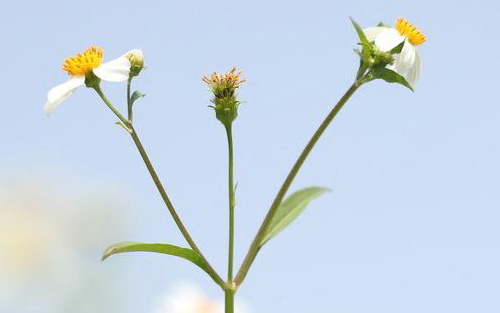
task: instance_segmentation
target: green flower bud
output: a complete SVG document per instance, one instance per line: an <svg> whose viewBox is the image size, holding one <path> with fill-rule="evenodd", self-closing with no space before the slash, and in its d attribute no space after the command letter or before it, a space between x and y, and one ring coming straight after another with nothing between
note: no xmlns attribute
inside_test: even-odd
<svg viewBox="0 0 500 313"><path fill-rule="evenodd" d="M142 50L136 49L129 51L126 55L126 56L129 60L131 64L130 73L130 77L133 77L138 76L141 71L144 67L144 58Z"/></svg>
<svg viewBox="0 0 500 313"><path fill-rule="evenodd" d="M237 117L238 113L237 110L240 103L241 103L237 98L236 90L240 87L242 83L247 80L241 78L242 71L236 73L236 67L234 67L226 74L219 74L214 72L209 76L203 76L202 81L206 83L215 97L211 100L214 105L213 107L216 113L216 118L226 126L230 125Z"/></svg>

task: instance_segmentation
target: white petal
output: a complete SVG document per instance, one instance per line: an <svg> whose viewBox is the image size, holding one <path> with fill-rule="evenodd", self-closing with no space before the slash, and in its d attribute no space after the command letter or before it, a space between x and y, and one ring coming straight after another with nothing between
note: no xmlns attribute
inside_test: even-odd
<svg viewBox="0 0 500 313"><path fill-rule="evenodd" d="M130 68L131 65L129 60L125 55L106 63L102 64L98 67L93 70L94 74L103 80L113 82L120 82L128 80L129 76Z"/></svg>
<svg viewBox="0 0 500 313"><path fill-rule="evenodd" d="M383 31L389 29L386 27L371 27L363 30L364 33L368 41L370 42L374 41L377 36Z"/></svg>
<svg viewBox="0 0 500 313"><path fill-rule="evenodd" d="M406 41L402 48L401 52L394 57L395 59L394 64L391 68L395 70L397 72L401 74L405 73L413 67L415 60L416 48L408 42Z"/></svg>
<svg viewBox="0 0 500 313"><path fill-rule="evenodd" d="M85 76L75 76L66 82L54 87L48 92L47 99L48 99L45 105L45 111L48 116L60 103L61 103L66 99L73 93L75 89L83 85L85 81Z"/></svg>
<svg viewBox="0 0 500 313"><path fill-rule="evenodd" d="M386 28L380 32L376 37L375 40L375 44L377 48L383 51L388 51L392 49L405 40L405 37L401 36L397 30L393 28Z"/></svg>
<svg viewBox="0 0 500 313"><path fill-rule="evenodd" d="M132 50L131 50L124 54L124 56L128 55L130 54L142 59L144 58L144 55L142 50L138 49L134 49Z"/></svg>
<svg viewBox="0 0 500 313"><path fill-rule="evenodd" d="M413 66L409 69L407 79L408 82L413 86L418 82L421 70L421 62L419 54L417 50L415 48L415 53L414 62Z"/></svg>

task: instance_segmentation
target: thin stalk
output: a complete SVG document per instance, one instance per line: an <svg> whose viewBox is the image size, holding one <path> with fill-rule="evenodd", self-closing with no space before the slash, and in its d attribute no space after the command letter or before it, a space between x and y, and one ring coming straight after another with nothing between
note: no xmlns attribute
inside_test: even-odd
<svg viewBox="0 0 500 313"><path fill-rule="evenodd" d="M229 236L228 259L228 283L232 284L233 280L233 269L234 247L234 208L235 204L234 191L233 166L233 146L232 131L232 127L231 123L225 126L226 131L227 135L228 145L228 184L229 206Z"/></svg>
<svg viewBox="0 0 500 313"><path fill-rule="evenodd" d="M356 80L338 102L320 125L305 147L287 176L275 198L257 234L254 239L246 256L239 270L235 279L236 286L238 286L242 283L250 268L260 248L261 243L267 231L271 221L275 215L278 208L297 174L311 151L323 133L347 101L362 84L362 80Z"/></svg>
<svg viewBox="0 0 500 313"><path fill-rule="evenodd" d="M210 273L209 273L212 278L222 289L226 289L226 284L224 282L206 259L201 251L197 246L182 222L168 196L152 164L134 128L131 126L131 136L152 178L161 196L177 226L184 237L192 249L199 255L202 260L207 266Z"/></svg>
<svg viewBox="0 0 500 313"><path fill-rule="evenodd" d="M184 225L181 220L169 198L147 154L137 134L130 121L124 118L105 96L99 86L97 86L92 88L94 88L101 98L106 104L127 127L130 134L147 168L168 210L180 231L189 245L199 256L208 268L209 274L214 281L224 290L227 290L226 284L206 259L201 251L197 246Z"/></svg>
<svg viewBox="0 0 500 313"><path fill-rule="evenodd" d="M132 108L131 91L131 84L133 76L128 79L127 88L127 103L128 119L130 122L131 124L133 121L133 112Z"/></svg>
<svg viewBox="0 0 500 313"><path fill-rule="evenodd" d="M105 103L121 121L126 127L130 126L130 122L124 117L122 115L112 104L107 98L102 91L99 85L95 85L97 86L92 86L92 87L98 94Z"/></svg>

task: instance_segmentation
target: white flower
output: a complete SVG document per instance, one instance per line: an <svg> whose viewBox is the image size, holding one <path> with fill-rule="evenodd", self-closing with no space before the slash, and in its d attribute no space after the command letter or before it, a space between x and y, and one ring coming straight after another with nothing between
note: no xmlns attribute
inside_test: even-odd
<svg viewBox="0 0 500 313"><path fill-rule="evenodd" d="M48 116L56 107L66 99L79 87L85 84L86 75L92 72L99 78L106 81L117 82L126 81L129 77L131 64L128 56L129 52L116 59L106 63L101 64L103 52L101 48L91 47L81 54L79 53L74 57L68 58L64 63L62 68L72 77L68 81L54 87L48 92L47 99L45 106L45 111Z"/></svg>
<svg viewBox="0 0 500 313"><path fill-rule="evenodd" d="M382 51L389 51L404 41L403 47L400 53L395 56L394 64L388 68L404 76L410 85L414 86L417 82L419 78L421 70L421 62L419 53L416 46L425 42L426 38L415 26L411 24L405 19L399 18L396 22L395 28L381 26L368 28L363 30L369 42L373 42L378 49Z"/></svg>

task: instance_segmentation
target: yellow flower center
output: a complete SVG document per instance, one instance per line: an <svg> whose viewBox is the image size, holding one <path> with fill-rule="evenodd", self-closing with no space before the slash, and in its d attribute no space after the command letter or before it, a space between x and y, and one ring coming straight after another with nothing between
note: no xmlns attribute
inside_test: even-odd
<svg viewBox="0 0 500 313"><path fill-rule="evenodd" d="M102 60L103 50L94 46L92 46L81 53L77 53L74 57L67 58L63 64L62 69L68 72L68 74L72 76L85 75L89 73L100 65Z"/></svg>
<svg viewBox="0 0 500 313"><path fill-rule="evenodd" d="M419 30L413 25L403 18L399 18L396 22L395 27L401 35L407 37L409 42L413 45L415 46L421 44L426 41L426 38L420 30Z"/></svg>

